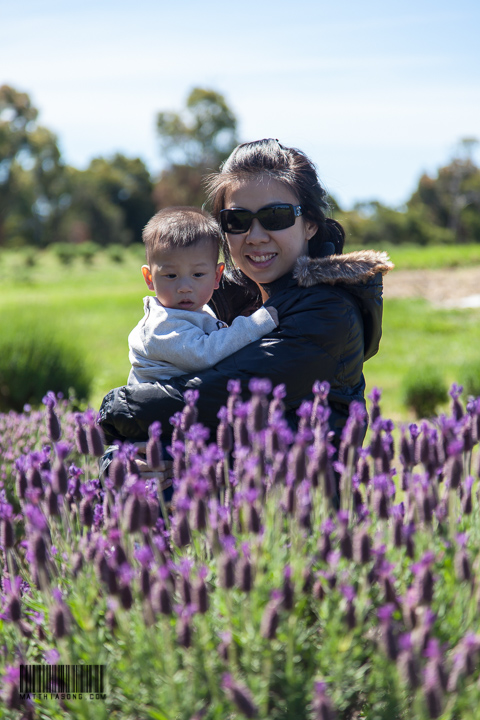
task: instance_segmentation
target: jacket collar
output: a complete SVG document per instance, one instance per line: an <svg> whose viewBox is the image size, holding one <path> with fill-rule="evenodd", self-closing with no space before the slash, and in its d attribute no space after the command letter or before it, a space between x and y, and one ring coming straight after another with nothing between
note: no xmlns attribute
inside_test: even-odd
<svg viewBox="0 0 480 720"><path fill-rule="evenodd" d="M299 286L308 287L319 284L345 284L350 285L354 284L365 283L379 273L384 275L394 267L389 258L387 253L370 250L362 250L349 253L318 258L311 258L307 256L303 256L298 259L293 269L293 276Z"/></svg>
<svg viewBox="0 0 480 720"><path fill-rule="evenodd" d="M364 284L380 272L383 276L394 267L386 252L380 252L372 250L363 250L337 255L331 255L326 257L314 258L303 256L297 260L292 271L271 283L261 286L270 297L291 285L297 285L303 287L309 287L321 284L344 284L349 285Z"/></svg>

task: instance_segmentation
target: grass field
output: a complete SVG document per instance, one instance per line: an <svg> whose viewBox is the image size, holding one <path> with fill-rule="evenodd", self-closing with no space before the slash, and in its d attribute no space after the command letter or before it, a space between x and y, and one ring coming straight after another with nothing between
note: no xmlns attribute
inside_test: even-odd
<svg viewBox="0 0 480 720"><path fill-rule="evenodd" d="M147 292L139 269L144 261L143 248L139 246L125 250L123 262L113 262L106 253L99 253L89 266L78 258L71 265L62 265L51 252L27 253L8 251L0 252L0 338L13 323L21 333L33 325L41 326L74 342L83 352L87 362L96 372L90 400L93 407L98 407L104 394L111 388L125 383L129 371L127 335L142 315L142 298ZM379 354L365 365L368 393L375 384L383 390L383 411L396 421L413 419L402 403L402 383L405 376L427 365L438 368L448 383L461 382L462 368L466 362L480 361L480 310L442 310L431 307L425 300L390 300L385 303L383 337ZM480 264L480 245L458 247L423 248L413 247L387 248L397 268L426 268Z"/></svg>
<svg viewBox="0 0 480 720"><path fill-rule="evenodd" d="M429 246L409 245L394 246L387 243L376 249L388 252L397 269L432 269L462 267L466 267L474 265L480 265L480 244L452 245ZM351 246L350 248L346 247L346 251L360 248Z"/></svg>

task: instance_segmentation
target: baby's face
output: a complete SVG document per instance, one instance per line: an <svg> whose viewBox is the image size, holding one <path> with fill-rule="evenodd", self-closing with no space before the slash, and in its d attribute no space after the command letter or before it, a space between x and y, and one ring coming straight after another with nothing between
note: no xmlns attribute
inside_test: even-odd
<svg viewBox="0 0 480 720"><path fill-rule="evenodd" d="M224 264L217 264L217 248L210 240L185 248L170 248L158 250L149 266L143 266L142 271L149 290L154 290L157 298L164 307L194 311L201 309L211 298L214 290L218 288Z"/></svg>

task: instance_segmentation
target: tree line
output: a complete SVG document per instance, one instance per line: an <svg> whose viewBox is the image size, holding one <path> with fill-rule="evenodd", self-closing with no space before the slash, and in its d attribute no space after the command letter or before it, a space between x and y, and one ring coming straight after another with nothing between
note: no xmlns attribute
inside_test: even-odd
<svg viewBox="0 0 480 720"><path fill-rule="evenodd" d="M211 89L193 88L180 112L159 112L156 119L159 149L166 166L158 177L153 177L141 159L117 153L111 157L95 157L84 171L64 163L55 133L39 123L38 112L27 94L4 84L0 89L0 247L34 246L42 248L53 243L94 243L100 246L125 245L141 241L142 228L157 209L172 205L202 205L205 201L202 177L215 170L239 142L236 117L221 94ZM474 161L473 151L477 141L469 137L462 141L454 158L433 177L423 174L416 189L403 208L395 209L374 201L356 204L351 210L344 209L331 197L331 214L344 224L349 243L374 246L386 242L394 244L409 242L423 244L461 242L480 242L480 169Z"/></svg>

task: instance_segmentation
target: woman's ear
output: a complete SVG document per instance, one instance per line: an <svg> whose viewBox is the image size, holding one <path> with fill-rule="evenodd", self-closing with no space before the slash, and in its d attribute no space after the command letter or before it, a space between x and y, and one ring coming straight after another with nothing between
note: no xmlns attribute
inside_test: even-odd
<svg viewBox="0 0 480 720"><path fill-rule="evenodd" d="M221 278L225 267L225 263L218 263L216 267L215 276L215 282L214 289L218 289Z"/></svg>
<svg viewBox="0 0 480 720"><path fill-rule="evenodd" d="M308 220L304 222L305 228L305 237L307 241L311 239L317 232L318 228L318 226L315 222Z"/></svg>
<svg viewBox="0 0 480 720"><path fill-rule="evenodd" d="M145 265L140 269L142 269L142 273L146 284L151 291L154 291L155 289L153 285L151 272L149 266Z"/></svg>

